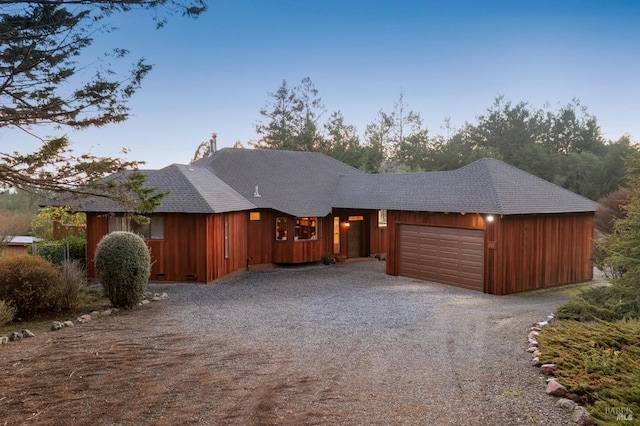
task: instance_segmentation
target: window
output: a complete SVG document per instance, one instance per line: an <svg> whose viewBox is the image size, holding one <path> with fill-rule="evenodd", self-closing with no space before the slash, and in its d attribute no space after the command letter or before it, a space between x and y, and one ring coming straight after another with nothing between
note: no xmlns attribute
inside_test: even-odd
<svg viewBox="0 0 640 426"><path fill-rule="evenodd" d="M387 210L378 210L378 227L381 228L386 228L387 226Z"/></svg>
<svg viewBox="0 0 640 426"><path fill-rule="evenodd" d="M230 241L229 234L229 215L225 213L224 220L224 247L225 259L229 259L229 239Z"/></svg>
<svg viewBox="0 0 640 426"><path fill-rule="evenodd" d="M296 218L295 227L295 240L317 240L317 217L303 217L301 218Z"/></svg>
<svg viewBox="0 0 640 426"><path fill-rule="evenodd" d="M159 240L164 239L164 220L163 216L154 216L148 217L149 221L148 223L140 223L132 217L128 215L113 215L108 218L108 232L121 231L126 231L135 233L139 235L144 239L151 240Z"/></svg>
<svg viewBox="0 0 640 426"><path fill-rule="evenodd" d="M276 240L283 241L287 240L287 218L285 217L279 217L277 218L276 219Z"/></svg>
<svg viewBox="0 0 640 426"><path fill-rule="evenodd" d="M334 217L333 228L333 252L336 253L340 253L340 218L338 217Z"/></svg>
<svg viewBox="0 0 640 426"><path fill-rule="evenodd" d="M259 212L250 212L250 221L260 221L261 219L261 213Z"/></svg>

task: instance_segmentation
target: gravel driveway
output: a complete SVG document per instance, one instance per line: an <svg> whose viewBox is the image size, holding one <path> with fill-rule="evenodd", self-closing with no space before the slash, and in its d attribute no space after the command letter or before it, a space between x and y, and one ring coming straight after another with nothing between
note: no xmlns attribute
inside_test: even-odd
<svg viewBox="0 0 640 426"><path fill-rule="evenodd" d="M171 295L165 308L171 316L173 329L186 335L203 336L215 345L223 343L237 352L255 354L235 361L236 381L246 396L245 405L254 405L248 412L236 392L237 416L227 416L225 423L428 425L571 425L567 415L554 405L555 400L544 393L544 378L530 364L530 355L525 352L527 333L532 322L542 320L567 299L553 291L507 296L493 296L442 285L385 275L383 262L364 261L327 266L323 265L252 272L209 286L188 284L151 286L151 291L166 291ZM211 349L211 362L218 355ZM216 401L211 400L211 409L215 411Z"/></svg>

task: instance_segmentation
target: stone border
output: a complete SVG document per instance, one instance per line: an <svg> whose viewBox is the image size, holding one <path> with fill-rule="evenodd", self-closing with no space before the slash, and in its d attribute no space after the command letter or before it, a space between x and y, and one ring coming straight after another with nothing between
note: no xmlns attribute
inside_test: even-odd
<svg viewBox="0 0 640 426"><path fill-rule="evenodd" d="M540 368L540 373L546 377L546 393L551 396L558 397L555 405L572 414L572 420L576 425L585 426L591 426L597 424L589 415L585 408L569 398L574 395L569 393L567 389L555 379L555 372L559 367L555 364L541 364L540 359L541 354L537 338L543 328L554 321L555 316L552 312L545 321L537 322L532 324L527 338L528 346L526 351L532 354L531 366Z"/></svg>
<svg viewBox="0 0 640 426"><path fill-rule="evenodd" d="M90 313L82 315L76 319L77 324L81 324L104 317L109 316L120 311L118 308L110 308L101 312L93 311ZM35 334L26 328L20 331L14 331L8 336L0 336L0 345L8 344L10 342L19 341L25 338L35 337ZM168 294L166 292L158 293L145 292L143 300L137 306L145 306L152 302L168 299ZM74 327L74 321L67 320L69 321L52 321L50 329L52 331L56 331L68 327Z"/></svg>

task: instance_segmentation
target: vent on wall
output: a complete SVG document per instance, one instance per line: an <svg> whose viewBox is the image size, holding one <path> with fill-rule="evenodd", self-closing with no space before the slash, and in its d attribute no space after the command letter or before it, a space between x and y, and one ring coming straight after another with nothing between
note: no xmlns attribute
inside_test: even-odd
<svg viewBox="0 0 640 426"><path fill-rule="evenodd" d="M257 185L256 184L253 196L257 198L262 196L259 193L259 186Z"/></svg>

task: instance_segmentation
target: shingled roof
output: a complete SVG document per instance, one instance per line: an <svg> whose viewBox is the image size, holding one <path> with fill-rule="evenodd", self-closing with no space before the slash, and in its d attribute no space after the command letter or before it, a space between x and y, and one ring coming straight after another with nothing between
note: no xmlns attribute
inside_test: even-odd
<svg viewBox="0 0 640 426"><path fill-rule="evenodd" d="M171 192L162 201L156 213L221 213L266 208L299 217L328 216L333 208L347 208L494 214L506 215L548 213L588 212L597 210L597 203L495 159L485 158L453 171L393 174L367 174L321 153L271 150L256 150L225 148L188 166L174 164L159 170L144 170L148 178L145 186ZM80 211L107 212L123 212L123 207L108 199L95 197L84 201L76 209ZM60 199L47 205L58 205L65 202Z"/></svg>
<svg viewBox="0 0 640 426"><path fill-rule="evenodd" d="M142 171L148 177L144 187L157 188L161 192L169 191L155 211L157 213L223 213L233 211L240 211L255 208L253 204L235 191L228 185L206 169L174 164L161 169ZM76 211L86 211L112 213L125 212L124 207L106 198L94 197L83 201L76 207Z"/></svg>
<svg viewBox="0 0 640 426"><path fill-rule="evenodd" d="M325 216L331 213L334 192L342 175L366 175L362 172L337 160L320 153L274 150L257 150L225 148L193 163L193 168L205 168L210 171L257 207L273 209L297 217ZM260 197L255 196L256 188Z"/></svg>
<svg viewBox="0 0 640 426"><path fill-rule="evenodd" d="M508 215L522 214L580 212L596 211L597 203L498 160L490 158L485 158L453 171L416 173L342 176L332 204L336 208L386 209L393 210L448 212L459 212Z"/></svg>

